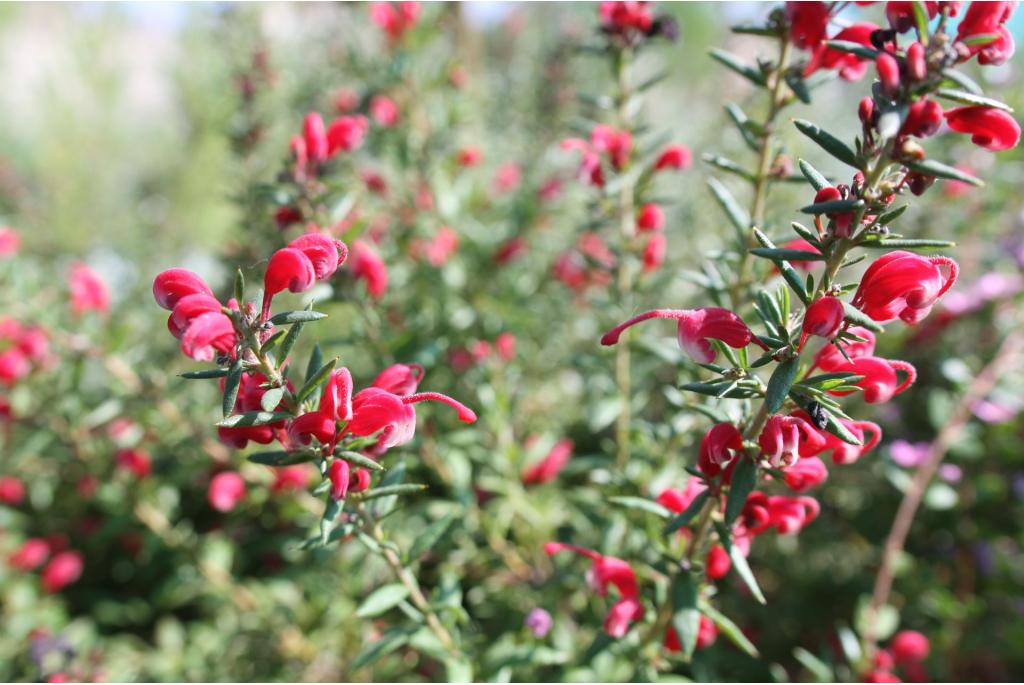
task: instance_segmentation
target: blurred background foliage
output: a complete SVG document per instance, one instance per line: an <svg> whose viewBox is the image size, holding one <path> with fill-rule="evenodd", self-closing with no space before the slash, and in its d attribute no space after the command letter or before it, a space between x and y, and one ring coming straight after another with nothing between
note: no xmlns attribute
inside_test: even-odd
<svg viewBox="0 0 1024 685"><path fill-rule="evenodd" d="M0 265L3 313L53 330L62 361L11 396L20 417L5 436L0 473L16 474L29 485L25 505L0 508L0 552L5 559L28 537L65 535L86 558L84 577L58 594L44 594L36 577L0 563L0 679L34 680L62 671L115 680L438 680L445 676L429 645L398 649L364 668L355 659L388 625L387 617L355 618L355 610L387 571L353 541L307 554L295 546L315 528L322 506L304 491L278 491L270 468L252 465L215 441L217 388L175 376L192 366L178 355L148 292L153 274L172 265L194 268L224 293L236 263L257 279L263 258L283 243L271 189L286 166L288 142L308 110L331 111L337 90L397 93L409 125L374 131L339 177L364 213L349 229L363 232L376 214L390 220L388 293L377 304L347 275L313 294L332 316L315 333L364 385L389 362L422 362L430 389L448 392L478 409L482 422L465 429L437 410L398 459L431 489L387 521L403 549L446 513L458 521L421 563L418 576L479 659L474 675L485 680L625 680L648 675L622 646L600 641L604 601L589 594L580 578L557 573L540 549L547 539L570 539L629 558L642 550L649 519L607 505L607 490L650 496L684 481L706 418L688 409L674 385L694 372L668 335L636 337L634 354L636 454L623 475L613 470L611 424L617 412L611 355L596 344L601 332L640 308L695 306L701 291L681 274L700 265L729 229L703 184L714 170L700 165L658 183L667 213L668 259L660 272L645 278L627 312L600 292L573 293L550 275L556 255L574 245L587 220L586 195L572 180L574 161L558 150L558 141L590 128L588 97L606 92L607 65L575 49L594 31L594 5L493 3L429 6L404 52L391 52L360 4L124 4L0 6L0 222L19 229L23 254ZM721 642L671 677L749 680L845 677L837 630L855 626L908 472L888 457L893 440L928 441L946 420L959 394L992 353L996 329L1020 315L1012 297L992 302L925 340L890 335L882 354L914 362L921 380L880 415L887 440L856 465L835 470L819 492L825 513L799 536L758 543L752 562L770 605L755 606L738 583L722 583L721 606L753 637L765 658L756 662ZM934 679L1001 680L1024 676L1024 462L1021 420L973 421L949 455L962 472L934 484L899 568L894 599L900 623L932 637ZM684 3L662 7L678 19L682 40L648 48L638 70L669 75L648 93L643 112L653 129L694 150L743 158L743 144L721 114L726 101L761 107L745 84L706 57L718 45L752 59L763 47L758 38L729 35L729 23L766 14L768 3ZM944 189L913 205L904 224L957 240L965 293L985 274L1017 275L1024 259L1024 168L1019 150L994 155L947 136L931 141L934 157L969 165L990 185L963 195ZM81 259L110 282L114 302L109 317L68 317L63 282L70 263ZM853 137L857 85L829 83L791 112ZM232 463L250 484L244 504L228 515L212 511L205 498L210 475ZM573 458L554 484L525 488L519 474L563 436L576 442ZM440 268L409 256L417 239L429 238L443 224L459 233L459 251ZM988 91L1019 108L1024 102L1018 58L978 76ZM768 223L784 227L810 198L804 185L779 188L769 202ZM507 331L518 338L515 359L457 363L460 354ZM127 444L149 450L153 473L140 480L116 466L115 450ZM529 236L530 252L506 268L494 266L494 249L519 234ZM551 635L536 639L523 626L523 616L537 606L555 616ZM521 166L521 182L507 193L494 190L494 174L510 161ZM388 179L388 197L367 195L358 177L369 166ZM786 133L787 151L835 172L807 142ZM999 385L1001 405L1020 404L1019 370ZM458 148L480 147L482 165L463 171L452 161ZM557 199L542 203L536 192L553 177L562 183ZM414 196L422 180L433 190L433 208L418 207ZM127 437L109 429L114 419L130 419L139 429ZM99 480L95 496L82 498L78 487L86 475Z"/></svg>

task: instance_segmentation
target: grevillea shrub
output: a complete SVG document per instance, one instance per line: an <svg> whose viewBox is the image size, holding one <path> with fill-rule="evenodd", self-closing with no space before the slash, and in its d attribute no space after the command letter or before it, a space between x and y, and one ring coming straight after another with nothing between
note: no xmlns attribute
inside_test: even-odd
<svg viewBox="0 0 1024 685"><path fill-rule="evenodd" d="M385 2L192 7L170 39L176 50L133 29L135 15L62 10L13 52L60 68L13 73L0 173L0 533L0 676L7 680L760 681L1010 680L1023 674L1019 612L1024 478L1020 422L1022 264L1017 113L1021 104L1012 3L759 3L725 10L713 4L624 2L502 5ZM11 7L5 37L39 24L37 11Z"/></svg>

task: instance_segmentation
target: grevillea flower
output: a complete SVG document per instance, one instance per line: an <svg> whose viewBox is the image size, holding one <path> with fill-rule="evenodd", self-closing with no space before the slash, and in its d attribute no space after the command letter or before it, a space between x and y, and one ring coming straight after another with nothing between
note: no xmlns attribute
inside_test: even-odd
<svg viewBox="0 0 1024 685"><path fill-rule="evenodd" d="M346 115L333 120L327 130L328 154L333 155L338 152L348 152L357 149L362 146L363 141L369 129L369 123L366 117L361 115Z"/></svg>
<svg viewBox="0 0 1024 685"><path fill-rule="evenodd" d="M891 28L900 33L904 33L915 27L914 1L891 0L886 3L885 14ZM930 0L922 3L929 19L934 18L938 11L938 2Z"/></svg>
<svg viewBox="0 0 1024 685"><path fill-rule="evenodd" d="M750 493L741 513L742 526L751 534L758 535L770 529L774 529L780 534L790 534L799 532L803 527L815 519L820 511L820 506L815 499L805 496L792 497L782 495L770 496L758 491Z"/></svg>
<svg viewBox="0 0 1024 685"><path fill-rule="evenodd" d="M803 73L805 78L819 70L837 70L841 78L848 81L856 81L863 77L867 70L868 60L851 53L844 52L830 48L822 41L815 49ZM880 27L872 23L865 22L851 25L838 32L832 39L856 43L867 47L871 47L870 35ZM823 4L821 3L805 3L801 2L791 4Z"/></svg>
<svg viewBox="0 0 1024 685"><path fill-rule="evenodd" d="M891 97L896 95L899 90L900 84L900 66L896 58L886 52L880 52L875 59L875 63L879 79L883 92Z"/></svg>
<svg viewBox="0 0 1024 685"><path fill-rule="evenodd" d="M881 428L875 423L868 421L858 421L839 418L839 422L860 441L861 445L853 445L842 440L830 433L823 430L818 432L825 441L824 447L813 446L805 443L801 448L801 457L803 458L831 452L831 459L836 465L852 464L877 445L882 436ZM792 414L810 423L810 418L804 411L797 411Z"/></svg>
<svg viewBox="0 0 1024 685"><path fill-rule="evenodd" d="M646 34L652 28L654 21L648 2L641 0L629 0L619 1L603 0L599 6L599 17L602 30L612 34L625 35L635 31Z"/></svg>
<svg viewBox="0 0 1024 685"><path fill-rule="evenodd" d="M828 476L828 472L823 462L818 457L806 457L801 459L795 464L785 470L785 481L787 486L796 492L803 492L824 482Z"/></svg>
<svg viewBox="0 0 1024 685"><path fill-rule="evenodd" d="M181 349L183 353L197 361L213 361L219 352L226 354L232 352L236 343L236 333L231 319L219 311L203 313L190 320L181 338Z"/></svg>
<svg viewBox="0 0 1024 685"><path fill-rule="evenodd" d="M705 570L707 578L712 581L720 579L726 576L731 568L731 560L728 553L723 546L719 544L715 544L710 548L706 558L705 566Z"/></svg>
<svg viewBox="0 0 1024 685"><path fill-rule="evenodd" d="M12 476L0 476L0 503L9 506L17 506L21 504L24 499L26 490L24 484L19 478Z"/></svg>
<svg viewBox="0 0 1024 685"><path fill-rule="evenodd" d="M270 491L274 493L297 490L303 490L309 485L310 479L314 470L310 464L299 464L289 466L274 468L275 479Z"/></svg>
<svg viewBox="0 0 1024 685"><path fill-rule="evenodd" d="M0 257L9 257L17 254L20 247L20 236L13 228L7 227L0 227Z"/></svg>
<svg viewBox="0 0 1024 685"><path fill-rule="evenodd" d="M367 436L379 434L374 450L378 455L389 449L409 442L414 437L416 416L413 404L425 401L437 401L448 405L456 409L459 419L467 423L474 423L477 417L473 411L446 395L432 392L418 393L401 397L380 388L370 387L355 394L352 399L352 418L346 429L356 436Z"/></svg>
<svg viewBox="0 0 1024 685"><path fill-rule="evenodd" d="M325 385L320 400L318 410L322 413L336 421L351 421L353 411L352 404L353 381L348 368L343 367L332 371Z"/></svg>
<svg viewBox="0 0 1024 685"><path fill-rule="evenodd" d="M847 238L851 236L851 227L854 217L853 212L834 212L826 215L835 222L835 231L836 235ZM814 204L837 201L843 199L842 194L838 188L831 186L825 186L816 192L814 199Z"/></svg>
<svg viewBox="0 0 1024 685"><path fill-rule="evenodd" d="M857 307L874 320L883 323L899 318L910 324L915 324L927 316L935 302L955 283L958 273L958 267L955 261L946 257L927 257L904 251L897 250L878 258L865 272L852 301L853 306ZM943 277L943 268L947 269L947 275Z"/></svg>
<svg viewBox="0 0 1024 685"><path fill-rule="evenodd" d="M154 297L159 306L168 310L173 310L178 301L186 295L203 294L213 297L213 293L203 279L197 274L189 270L181 268L174 268L163 271L155 277L152 290Z"/></svg>
<svg viewBox="0 0 1024 685"><path fill-rule="evenodd" d="M698 468L709 477L713 477L717 475L736 457L742 454L743 450L742 436L738 429L731 423L719 423L714 426L705 434L700 445L698 459Z"/></svg>
<svg viewBox="0 0 1024 685"><path fill-rule="evenodd" d="M658 171L669 169L681 170L689 168L692 163L692 154L690 150L687 146L680 144L673 144L664 149L655 162L654 169Z"/></svg>
<svg viewBox="0 0 1024 685"><path fill-rule="evenodd" d="M381 29L385 32L390 42L394 43L400 40L405 33L416 24L420 13L420 3L412 1L394 3L390 2L375 2L371 4L370 9L371 20Z"/></svg>
<svg viewBox="0 0 1024 685"><path fill-rule="evenodd" d="M211 479L208 490L208 501L213 508L221 512L228 512L234 509L245 494L245 482L237 472L231 471L225 471L217 474Z"/></svg>
<svg viewBox="0 0 1024 685"><path fill-rule="evenodd" d="M601 339L601 344L607 346L616 344L624 330L641 322L654 318L665 318L678 320L678 338L680 346L691 358L700 363L710 363L716 358L716 352L710 343L711 339L719 340L729 346L737 349L745 347L753 342L764 349L768 348L752 332L739 316L728 309L713 307L690 310L660 309L649 311L632 318L609 331Z"/></svg>
<svg viewBox="0 0 1024 685"><path fill-rule="evenodd" d="M218 429L218 437L223 444L240 449L244 449L250 440L259 444L269 444L282 433L285 423L281 421L270 424L255 426L222 427ZM262 410L262 399L268 388L264 387L268 379L261 373L244 373L240 379L238 395L235 403L234 412L241 413ZM289 380L287 387L290 392L294 390ZM275 410L282 409L279 403ZM222 393L224 384L222 379Z"/></svg>
<svg viewBox="0 0 1024 685"><path fill-rule="evenodd" d="M331 276L347 257L348 251L344 244L318 233L307 233L291 242L288 246L275 252L270 259L264 276L264 294L262 310L263 321L269 318L271 301L276 294L286 289L296 294L309 289L318 280L325 280Z"/></svg>
<svg viewBox="0 0 1024 685"><path fill-rule="evenodd" d="M43 564L49 556L50 552L50 547L46 540L39 538L30 538L24 542L20 548L8 559L9 565L13 568L25 571L34 570Z"/></svg>
<svg viewBox="0 0 1024 685"><path fill-rule="evenodd" d="M522 475L523 484L541 484L553 481L571 458L574 445L572 439L564 438L556 443L544 458L527 468Z"/></svg>
<svg viewBox="0 0 1024 685"><path fill-rule="evenodd" d="M331 484L329 494L331 498L336 501L344 500L348 491L350 482L350 466L345 460L339 459L334 459L331 463L328 469L328 476Z"/></svg>
<svg viewBox="0 0 1024 685"><path fill-rule="evenodd" d="M972 142L989 150L996 151L1011 149L1020 141L1021 127L1012 116L1004 111L996 108L978 105L955 108L944 113L949 127L955 131L971 135Z"/></svg>
<svg viewBox="0 0 1024 685"><path fill-rule="evenodd" d="M316 112L311 112L306 115L303 124L303 139L306 159L320 165L327 159L329 152L326 131L322 116Z"/></svg>
<svg viewBox="0 0 1024 685"><path fill-rule="evenodd" d="M483 154L479 148L475 146L466 146L459 150L457 157L458 165L465 167L470 167L475 166L481 162L483 158Z"/></svg>
<svg viewBox="0 0 1024 685"><path fill-rule="evenodd" d="M392 128L398 123L399 117L399 109L395 102L390 98L385 95L375 95L371 100L369 106L369 111L374 121L380 126L386 128Z"/></svg>
<svg viewBox="0 0 1024 685"><path fill-rule="evenodd" d="M675 513L680 513L686 510L697 496L706 489L701 479L691 475L688 480L686 487L682 490L675 488L667 488L660 493L656 499L657 502L669 510Z"/></svg>
<svg viewBox="0 0 1024 685"><path fill-rule="evenodd" d="M72 265L69 276L68 282L70 293L70 304L72 313L78 315L88 311L95 311L103 314L110 310L110 289L100 275L86 264L79 262Z"/></svg>
<svg viewBox="0 0 1024 685"><path fill-rule="evenodd" d="M459 236L454 230L446 226L441 226L433 238L424 245L421 248L426 257L427 261L434 267L441 267L446 263L457 250L459 243Z"/></svg>
<svg viewBox="0 0 1024 685"><path fill-rule="evenodd" d="M801 49L814 49L825 40L829 18L829 6L823 2L786 2L786 15L790 28L790 37L795 46Z"/></svg>
<svg viewBox="0 0 1024 685"><path fill-rule="evenodd" d="M352 256L350 264L354 278L365 280L367 291L373 299L378 299L386 292L388 283L388 271L384 262L370 244L361 240L357 240L353 243Z"/></svg>
<svg viewBox="0 0 1024 685"><path fill-rule="evenodd" d="M75 582L80 578L84 568L84 562L81 554L75 551L66 551L56 554L44 568L41 575L42 588L47 592L54 593Z"/></svg>
<svg viewBox="0 0 1024 685"><path fill-rule="evenodd" d="M787 468L796 464L800 457L802 444L805 453L815 454L825 448L825 440L812 425L799 416L772 415L767 421L758 438L758 443L762 451L762 457L768 461L773 468Z"/></svg>
<svg viewBox="0 0 1024 685"><path fill-rule="evenodd" d="M915 81L923 81L927 75L927 69L925 49L921 43L915 41L906 49L906 67L908 76Z"/></svg>
<svg viewBox="0 0 1024 685"><path fill-rule="evenodd" d="M1014 44L1012 35L1004 26L1016 8L1018 2L1004 1L993 2L971 2L958 27L957 38L967 49L972 56L977 54L979 63L985 65L999 65L1008 60L1014 54ZM965 42L973 36L994 35L998 37L989 43L978 43L969 45Z"/></svg>
<svg viewBox="0 0 1024 685"><path fill-rule="evenodd" d="M149 454L143 450L131 448L120 448L115 453L115 461L119 469L127 471L131 473L137 478L141 480L149 475L151 471L151 462Z"/></svg>
<svg viewBox="0 0 1024 685"><path fill-rule="evenodd" d="M899 131L900 135L908 135L923 138L931 136L938 132L942 123L943 111L940 105L933 100L923 98L910 105L906 118Z"/></svg>
<svg viewBox="0 0 1024 685"><path fill-rule="evenodd" d="M516 356L516 337L511 333L505 332L498 335L495 339L495 348L500 358L504 361L512 361Z"/></svg>
<svg viewBox="0 0 1024 685"><path fill-rule="evenodd" d="M845 312L842 301L835 297L829 296L824 296L815 301L807 308L802 327L800 346L801 349L808 335L818 336L831 340L838 332L844 320Z"/></svg>
<svg viewBox="0 0 1024 685"><path fill-rule="evenodd" d="M637 231L657 231L662 229L664 225L665 219L663 210L657 204L651 203L647 203L641 207L636 218Z"/></svg>
<svg viewBox="0 0 1024 685"><path fill-rule="evenodd" d="M718 629L712 620L702 614L700 618L697 638L696 643L696 649L703 649L713 645L717 638L718 633ZM682 646L677 633L674 627L669 627L666 632L663 644L666 649L673 652L678 652L682 650Z"/></svg>
<svg viewBox="0 0 1024 685"><path fill-rule="evenodd" d="M564 550L571 551L586 557L593 562L587 577L588 582L600 597L607 596L608 586L614 586L618 591L621 598L612 605L604 622L604 629L609 636L619 638L625 635L632 622L643 618L644 610L640 601L638 585L634 571L626 561L615 557L605 556L597 552L573 545L554 542L544 544L544 551L550 556Z"/></svg>
<svg viewBox="0 0 1024 685"><path fill-rule="evenodd" d="M835 371L847 363L847 356L851 359L873 355L876 341L874 333L866 328L857 326L848 328L847 332L864 340L836 340L833 344L825 345L817 354L811 369L820 368L828 372Z"/></svg>
<svg viewBox="0 0 1024 685"><path fill-rule="evenodd" d="M399 396L406 396L414 393L423 377L424 373L423 367L418 364L395 364L383 370L376 378L371 385Z"/></svg>
<svg viewBox="0 0 1024 685"><path fill-rule="evenodd" d="M902 665L917 663L925 660L930 652L930 643L927 637L918 631L904 630L894 635L889 645L889 650L896 663Z"/></svg>
<svg viewBox="0 0 1024 685"><path fill-rule="evenodd" d="M626 165L632 148L632 134L626 130L617 130L610 126L600 124L593 127L591 134L591 146L597 151L606 155L615 169L620 170Z"/></svg>
<svg viewBox="0 0 1024 685"><path fill-rule="evenodd" d="M662 233L656 233L649 236L644 246L642 257L642 263L644 272L650 273L658 270L664 262L666 256L667 246L667 237Z"/></svg>
<svg viewBox="0 0 1024 685"><path fill-rule="evenodd" d="M830 370L849 372L864 377L853 384L862 389L864 400L869 403L883 403L910 387L916 379L916 369L908 362L897 360L889 360L873 356L857 357ZM831 390L830 394L842 396L850 392ZM904 380L900 383L898 373L904 373Z"/></svg>

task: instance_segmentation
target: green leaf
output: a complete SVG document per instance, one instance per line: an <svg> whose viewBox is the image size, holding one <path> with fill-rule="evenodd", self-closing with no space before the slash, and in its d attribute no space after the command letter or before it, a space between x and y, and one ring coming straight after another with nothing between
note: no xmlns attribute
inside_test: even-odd
<svg viewBox="0 0 1024 685"><path fill-rule="evenodd" d="M761 86L766 86L766 79L763 73L758 69L745 63L736 56L726 51L715 48L709 51L710 56L717 61L731 70L755 84Z"/></svg>
<svg viewBox="0 0 1024 685"><path fill-rule="evenodd" d="M860 310L849 303L844 301L843 303L845 315L845 320L854 325L860 326L874 332L883 332L884 328Z"/></svg>
<svg viewBox="0 0 1024 685"><path fill-rule="evenodd" d="M837 51L856 55L866 60L874 61L879 54L879 51L856 42L839 40L828 40L824 43L830 48Z"/></svg>
<svg viewBox="0 0 1024 685"><path fill-rule="evenodd" d="M780 37L780 29L772 26L750 25L737 25L730 27L730 31L734 33L749 35L754 35L766 37Z"/></svg>
<svg viewBox="0 0 1024 685"><path fill-rule="evenodd" d="M284 325L309 322L327 318L327 314L310 310L298 310L283 312L273 316L269 321L275 325Z"/></svg>
<svg viewBox="0 0 1024 685"><path fill-rule="evenodd" d="M269 388L261 398L261 408L265 411L274 411L281 402L284 392L284 388Z"/></svg>
<svg viewBox="0 0 1024 685"><path fill-rule="evenodd" d="M669 535L687 525L702 509L709 496L709 492L705 490L700 492L686 509L675 517L664 527L663 531L665 535Z"/></svg>
<svg viewBox="0 0 1024 685"><path fill-rule="evenodd" d="M803 250L780 248L753 248L749 251L756 256L774 260L809 261L825 261L826 257L820 253Z"/></svg>
<svg viewBox="0 0 1024 685"><path fill-rule="evenodd" d="M267 353L271 351L280 343L287 333L288 332L282 329L277 331L261 345L261 352Z"/></svg>
<svg viewBox="0 0 1024 685"><path fill-rule="evenodd" d="M414 634L419 630L419 626L405 626L391 629L378 639L364 646L356 656L349 667L353 671L369 666L388 654L407 644Z"/></svg>
<svg viewBox="0 0 1024 685"><path fill-rule="evenodd" d="M721 633L742 651L754 658L759 657L758 650L735 623L704 600L699 600L698 605L700 611L715 623Z"/></svg>
<svg viewBox="0 0 1024 685"><path fill-rule="evenodd" d="M739 204L725 186L715 178L708 178L707 184L715 198L737 231L738 235L745 241L747 233L750 227L750 216Z"/></svg>
<svg viewBox="0 0 1024 685"><path fill-rule="evenodd" d="M794 70L787 70L784 74L784 80L789 86L800 101L806 104L811 104L811 96L806 82L798 71Z"/></svg>
<svg viewBox="0 0 1024 685"><path fill-rule="evenodd" d="M859 209L864 206L863 200L855 199L842 199L810 204L800 209L800 211L807 214L816 215L829 214L827 215L851 212Z"/></svg>
<svg viewBox="0 0 1024 685"><path fill-rule="evenodd" d="M732 543L730 530L720 522L716 522L715 526L721 543L726 550L732 562L732 566L751 592L755 599L761 604L767 604L766 600L750 568L746 558L738 547Z"/></svg>
<svg viewBox="0 0 1024 685"><path fill-rule="evenodd" d="M680 390L694 392L708 396L730 398L747 398L756 397L760 394L755 389L746 387L736 387L729 389L733 382L729 381L723 381L715 383L689 383L678 386Z"/></svg>
<svg viewBox="0 0 1024 685"><path fill-rule="evenodd" d="M794 357L779 364L773 372L768 382L765 397L765 408L770 415L779 411L788 395L800 365L799 357Z"/></svg>
<svg viewBox="0 0 1024 685"><path fill-rule="evenodd" d="M816 191L820 191L823 188L832 186L827 178L809 163L805 160L799 158L798 165L803 175Z"/></svg>
<svg viewBox="0 0 1024 685"><path fill-rule="evenodd" d="M333 452L334 456L344 459L354 465L374 471L384 471L386 468L376 461L360 453L352 451L346 450L341 446L337 446Z"/></svg>
<svg viewBox="0 0 1024 685"><path fill-rule="evenodd" d="M245 277L240 267L236 272L233 291L236 302L241 306L244 303Z"/></svg>
<svg viewBox="0 0 1024 685"><path fill-rule="evenodd" d="M819 237L817 234L801 224L797 222L791 222L791 226L798 235L809 242L816 247L820 248L821 246Z"/></svg>
<svg viewBox="0 0 1024 685"><path fill-rule="evenodd" d="M395 583L382 586L373 591L359 606L355 615L360 618L368 618L378 616L402 602L409 596L409 590L403 584Z"/></svg>
<svg viewBox="0 0 1024 685"><path fill-rule="evenodd" d="M749 181L753 181L754 175L737 163L727 158L717 155L705 153L701 156L703 161L722 170L735 174Z"/></svg>
<svg viewBox="0 0 1024 685"><path fill-rule="evenodd" d="M956 89L945 88L941 88L934 93L939 97L968 105L977 106L984 106L999 109L1008 112L1014 112L1013 108L1009 105L998 100L973 93Z"/></svg>
<svg viewBox="0 0 1024 685"><path fill-rule="evenodd" d="M787 283L805 305L809 303L809 297L804 287L802 279L789 262L782 259L773 259L782 276ZM764 248L771 249L776 249L775 244L762 232L754 227L753 232L755 238Z"/></svg>
<svg viewBox="0 0 1024 685"><path fill-rule="evenodd" d="M677 634L682 650L684 660L689 661L692 657L697 641L700 622L700 612L697 607L698 584L689 571L681 571L672 579L671 593L673 612L671 622Z"/></svg>
<svg viewBox="0 0 1024 685"><path fill-rule="evenodd" d="M814 678L816 682L828 683L836 680L830 667L820 659L802 647L796 647L793 651L794 658L809 671Z"/></svg>
<svg viewBox="0 0 1024 685"><path fill-rule="evenodd" d="M613 496L608 499L611 503L631 509L635 509L656 515L662 518L670 518L673 514L662 505L654 501L640 497L630 496Z"/></svg>
<svg viewBox="0 0 1024 685"><path fill-rule="evenodd" d="M216 426L228 428L258 426L265 425L292 418L291 414L284 412L273 412L253 411L229 416L216 424Z"/></svg>
<svg viewBox="0 0 1024 685"><path fill-rule="evenodd" d="M391 496L398 496L412 494L424 491L428 486L421 484L399 484L379 487L361 494L361 500L366 501Z"/></svg>
<svg viewBox="0 0 1024 685"><path fill-rule="evenodd" d="M240 383L243 371L243 358L240 356L232 365L229 370L226 378L222 402L222 412L224 417L230 416L234 409L239 391Z"/></svg>
<svg viewBox="0 0 1024 685"><path fill-rule="evenodd" d="M747 146L754 152L760 151L760 144L756 133L751 130L749 119L743 110L737 105L733 103L727 103L724 108L738 130Z"/></svg>
<svg viewBox="0 0 1024 685"><path fill-rule="evenodd" d="M321 544L325 545L329 542L331 533L343 509L343 500L336 500L329 498L325 510L320 522L320 536Z"/></svg>
<svg viewBox="0 0 1024 685"><path fill-rule="evenodd" d="M953 69L948 68L941 70L942 76L964 89L968 92L977 95L983 95L983 90L975 81L965 74Z"/></svg>
<svg viewBox="0 0 1024 685"><path fill-rule="evenodd" d="M320 367L313 376L309 378L304 385L295 396L296 401L299 405L306 400L319 386L325 382L339 360L335 358Z"/></svg>
<svg viewBox="0 0 1024 685"><path fill-rule="evenodd" d="M727 526L731 526L738 517L749 495L757 484L757 466L752 459L741 454L734 470L725 509L724 519Z"/></svg>
<svg viewBox="0 0 1024 685"><path fill-rule="evenodd" d="M216 369L200 370L201 371L186 372L179 374L180 377L186 379L206 379L219 378L227 376L230 370L222 368L214 368Z"/></svg>
<svg viewBox="0 0 1024 685"><path fill-rule="evenodd" d="M322 368L323 362L322 351L318 342L314 346L307 364L305 375L305 381L310 380L318 370Z"/></svg>
<svg viewBox="0 0 1024 685"><path fill-rule="evenodd" d="M1001 34L995 33L983 33L967 36L961 41L968 46L985 46L999 39Z"/></svg>
<svg viewBox="0 0 1024 685"><path fill-rule="evenodd" d="M918 160L904 161L903 164L910 170L924 175L933 176L937 178L956 180L976 186L981 187L985 185L983 181L965 172L955 168L930 159Z"/></svg>
<svg viewBox="0 0 1024 685"><path fill-rule="evenodd" d="M304 326L301 322L292 325L283 341L282 341L278 355L283 362L290 353L300 334ZM312 304L311 302L307 309L311 308Z"/></svg>
<svg viewBox="0 0 1024 685"><path fill-rule="evenodd" d="M442 538L448 531L455 520L455 516L452 512L430 524L425 531L416 537L407 554L407 560L411 563L416 561L433 548Z"/></svg>
<svg viewBox="0 0 1024 685"><path fill-rule="evenodd" d="M798 129L836 159L859 170L860 164L857 154L844 143L834 136L811 122L802 119L798 119L793 122Z"/></svg>
<svg viewBox="0 0 1024 685"><path fill-rule="evenodd" d="M917 249L926 250L930 248L937 249L949 248L956 246L955 242L951 241L927 239L886 239L867 241L860 244L861 247L875 249Z"/></svg>
<svg viewBox="0 0 1024 685"><path fill-rule="evenodd" d="M276 467L292 465L311 461L317 457L315 451L304 449L289 451L281 450L256 452L247 456L248 461L259 464Z"/></svg>

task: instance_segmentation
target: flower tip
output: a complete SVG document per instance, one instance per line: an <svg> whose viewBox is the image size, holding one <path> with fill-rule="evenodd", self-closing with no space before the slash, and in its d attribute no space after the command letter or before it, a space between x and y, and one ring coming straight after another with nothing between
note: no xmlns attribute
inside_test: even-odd
<svg viewBox="0 0 1024 685"><path fill-rule="evenodd" d="M619 340L619 333L616 329L608 332L604 334L600 340L601 345L606 346L611 346L616 344Z"/></svg>
<svg viewBox="0 0 1024 685"><path fill-rule="evenodd" d="M457 413L459 419L464 422L469 423L475 423L478 418L476 413L472 410L464 406L457 410L459 411Z"/></svg>

